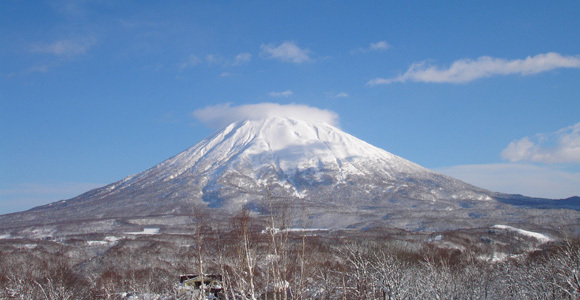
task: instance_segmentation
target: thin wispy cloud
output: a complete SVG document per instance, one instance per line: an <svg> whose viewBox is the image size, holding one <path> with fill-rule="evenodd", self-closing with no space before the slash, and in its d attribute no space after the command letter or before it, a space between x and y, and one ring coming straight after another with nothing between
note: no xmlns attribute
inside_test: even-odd
<svg viewBox="0 0 580 300"><path fill-rule="evenodd" d="M441 67L432 65L424 61L412 64L404 74L391 78L375 78L366 83L371 86L389 84L398 82L403 83L409 81L415 82L438 83L465 83L482 78L503 75L511 75L515 74L524 76L531 75L562 68L580 68L580 56L564 56L558 53L551 52L527 57L523 59L506 60L506 59L483 56L476 59L464 59L455 61L448 67Z"/></svg>
<svg viewBox="0 0 580 300"><path fill-rule="evenodd" d="M32 52L37 53L49 54L57 56L73 56L85 54L90 48L96 44L96 38L83 38L81 39L69 39L61 40L46 44L37 44L32 47Z"/></svg>
<svg viewBox="0 0 580 300"><path fill-rule="evenodd" d="M183 69L195 67L201 64L205 64L208 66L220 66L224 68L228 68L234 66L239 66L243 65L247 63L251 60L251 53L241 53L232 58L226 58L218 54L208 54L200 58L197 54L192 54L186 59L179 64L180 69Z"/></svg>
<svg viewBox="0 0 580 300"><path fill-rule="evenodd" d="M566 198L580 194L580 173L573 173L564 171L544 165L540 166L530 164L514 163L508 163L504 164L464 165L435 169L437 171L474 185L480 187L499 192L517 194L521 194L534 197L557 198Z"/></svg>
<svg viewBox="0 0 580 300"><path fill-rule="evenodd" d="M130 31L137 30L143 30L160 28L162 25L162 23L154 22L149 20L127 19L120 19L122 20L118 20L118 23L121 27Z"/></svg>
<svg viewBox="0 0 580 300"><path fill-rule="evenodd" d="M66 182L60 182L56 183L24 183L18 184L9 188L0 188L0 195L18 194L35 195L54 195L59 198L63 194L68 194L72 197L95 188L103 186L103 184L97 183Z"/></svg>
<svg viewBox="0 0 580 300"><path fill-rule="evenodd" d="M380 51L388 50L387 49L391 48L391 44L390 46L386 41L378 41L380 42L372 43L369 46L370 51L371 50Z"/></svg>
<svg viewBox="0 0 580 300"><path fill-rule="evenodd" d="M338 115L334 112L305 105L293 104L284 105L275 103L264 103L234 106L230 103L226 103L207 107L202 109L195 110L192 114L196 119L212 128L221 128L235 122L251 119L261 119L269 117L278 117L289 118L307 121L327 123L334 126L338 126Z"/></svg>
<svg viewBox="0 0 580 300"><path fill-rule="evenodd" d="M205 59L208 64L210 65L217 64L221 64L223 60L221 57L215 54L208 54Z"/></svg>
<svg viewBox="0 0 580 300"><path fill-rule="evenodd" d="M172 113L164 113L159 117L155 119L156 122L165 123L175 123L179 122L178 118Z"/></svg>
<svg viewBox="0 0 580 300"><path fill-rule="evenodd" d="M49 66L47 65L40 65L38 66L34 66L29 68L22 71L9 73L4 76L7 78L13 78L18 76L22 76L34 73L45 73L49 71Z"/></svg>
<svg viewBox="0 0 580 300"><path fill-rule="evenodd" d="M341 92L333 96L336 98L348 98L349 96L349 94L345 92Z"/></svg>
<svg viewBox="0 0 580 300"><path fill-rule="evenodd" d="M249 53L241 53L237 55L236 54L233 65L235 66L239 66L248 63L251 59L251 54Z"/></svg>
<svg viewBox="0 0 580 300"><path fill-rule="evenodd" d="M37 206L47 204L52 202L71 198L93 189L103 186L103 184L93 183L67 182L57 182L55 183L23 183L15 184L10 186L0 185L0 198L13 199L12 201L3 201L3 209L10 211L22 211Z"/></svg>
<svg viewBox="0 0 580 300"><path fill-rule="evenodd" d="M35 66L30 68L26 70L25 71L26 74L31 73L44 73L48 72L49 68L47 65L41 65L39 66Z"/></svg>
<svg viewBox="0 0 580 300"><path fill-rule="evenodd" d="M262 44L260 48L261 50L260 54L263 58L268 59L277 59L285 62L298 63L302 63L312 61L311 55L311 51L308 49L298 47L294 42L290 41L286 41L281 44L277 46L273 43L269 44Z"/></svg>
<svg viewBox="0 0 580 300"><path fill-rule="evenodd" d="M501 153L501 157L512 162L518 162L523 161L547 163L580 163L580 122L574 125L564 128L552 133L544 134L536 134L533 138L527 137L512 141Z"/></svg>
<svg viewBox="0 0 580 300"><path fill-rule="evenodd" d="M372 43L371 43L366 47L360 47L350 51L351 54L356 54L367 53L373 51L384 51L390 49L392 46L385 41L383 40L384 41L380 41Z"/></svg>
<svg viewBox="0 0 580 300"><path fill-rule="evenodd" d="M188 58L178 65L180 69L185 69L189 68L194 67L200 64L202 61L197 55L193 54L190 54Z"/></svg>
<svg viewBox="0 0 580 300"><path fill-rule="evenodd" d="M293 95L293 92L290 90L284 90L286 91L278 92L274 92L274 91L269 93L269 96L276 98L285 98L289 97Z"/></svg>
<svg viewBox="0 0 580 300"><path fill-rule="evenodd" d="M148 65L142 67L141 70L148 71L154 71L156 72L161 70L164 69L165 66L163 64L159 63L157 63Z"/></svg>
<svg viewBox="0 0 580 300"><path fill-rule="evenodd" d="M69 18L80 19L86 18L90 10L90 5L89 1L54 0L56 1L49 1L49 5L57 12Z"/></svg>

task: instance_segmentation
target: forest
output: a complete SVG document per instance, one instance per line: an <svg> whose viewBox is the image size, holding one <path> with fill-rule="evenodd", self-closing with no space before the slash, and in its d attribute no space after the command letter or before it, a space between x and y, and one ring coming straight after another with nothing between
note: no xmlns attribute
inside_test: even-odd
<svg viewBox="0 0 580 300"><path fill-rule="evenodd" d="M203 216L196 216L198 222L185 233L162 232L152 235L131 236L81 235L43 240L0 239L0 299L274 299L278 300L297 299L580 299L580 240L571 235L548 243L539 243L532 238L493 230L444 232L437 235L413 234L395 230L341 231L326 231L287 229L284 215L260 219L243 210L225 224L218 225L203 221ZM219 292L211 293L204 285L198 290L184 290L178 279L184 274L220 274ZM455 241L455 245L436 243L438 239Z"/></svg>

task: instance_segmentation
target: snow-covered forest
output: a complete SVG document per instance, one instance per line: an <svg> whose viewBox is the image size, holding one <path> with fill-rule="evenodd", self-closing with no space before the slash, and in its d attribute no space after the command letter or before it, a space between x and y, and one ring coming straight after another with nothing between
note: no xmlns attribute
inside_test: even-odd
<svg viewBox="0 0 580 300"><path fill-rule="evenodd" d="M221 278L219 299L494 299L580 299L580 241L572 238L543 243L512 231L487 231L488 238L475 237L471 240L458 233L448 232L429 239L415 237L401 239L392 234L359 231L321 232L302 230L284 230L284 216L275 216L260 221L243 210L226 225L214 226L203 221L201 215L189 234L156 232L114 238L90 235L48 240L0 240L0 299L207 299L203 294L184 293L179 286L179 274L219 274ZM452 246L436 243L442 235L459 242Z"/></svg>

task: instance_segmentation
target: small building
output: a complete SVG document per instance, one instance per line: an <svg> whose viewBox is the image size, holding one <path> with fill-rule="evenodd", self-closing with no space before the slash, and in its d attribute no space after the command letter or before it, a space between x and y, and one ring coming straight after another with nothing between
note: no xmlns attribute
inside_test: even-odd
<svg viewBox="0 0 580 300"><path fill-rule="evenodd" d="M222 275L208 274L185 274L180 276L179 294L198 293L203 293L206 299L221 299L220 296L223 292L222 279Z"/></svg>

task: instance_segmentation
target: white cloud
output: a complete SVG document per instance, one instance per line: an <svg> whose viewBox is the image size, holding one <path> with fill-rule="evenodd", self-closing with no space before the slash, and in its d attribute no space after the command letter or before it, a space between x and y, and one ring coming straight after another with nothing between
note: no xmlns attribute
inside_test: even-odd
<svg viewBox="0 0 580 300"><path fill-rule="evenodd" d="M188 58L179 65L180 69L184 69L193 67L201 63L202 61L199 57L194 54L191 54Z"/></svg>
<svg viewBox="0 0 580 300"><path fill-rule="evenodd" d="M392 46L385 41L380 41L378 42L372 43L371 42L367 48L360 47L350 51L351 54L356 54L367 53L371 51L383 51L387 50L392 47Z"/></svg>
<svg viewBox="0 0 580 300"><path fill-rule="evenodd" d="M437 171L484 188L499 192L521 194L529 196L552 198L565 198L573 196L580 196L580 172L575 171L569 172L547 164L558 163L580 163L580 122L552 133L538 134L532 138L526 137L511 142L501 153L501 157L512 162L504 164L472 165L456 166L438 169ZM545 163L541 165L534 165L529 162Z"/></svg>
<svg viewBox="0 0 580 300"><path fill-rule="evenodd" d="M505 193L518 194L534 197L540 197L558 199L580 195L580 173L567 172L546 166L539 166L527 164L511 164L466 165L455 166L437 169L437 171L450 176L482 188Z"/></svg>
<svg viewBox="0 0 580 300"><path fill-rule="evenodd" d="M530 75L548 71L560 68L580 68L580 56L564 56L558 53L552 53L540 54L522 59L509 60L484 56L478 58L474 60L470 59L464 59L453 62L451 66L447 68L443 68L431 65L426 62L420 62L412 64L408 70L403 74L393 78L375 78L366 83L371 86L409 81L418 82L441 83L466 83L477 79L499 75L509 75L513 74L526 75Z"/></svg>
<svg viewBox="0 0 580 300"><path fill-rule="evenodd" d="M96 38L83 38L81 39L70 39L57 41L49 44L42 44L33 46L32 52L50 54L58 56L74 56L84 54L91 47L96 43Z"/></svg>
<svg viewBox="0 0 580 300"><path fill-rule="evenodd" d="M233 65L236 66L242 65L250 61L251 59L251 54L249 53L241 53L237 55L236 56Z"/></svg>
<svg viewBox="0 0 580 300"><path fill-rule="evenodd" d="M345 92L341 92L337 94L333 97L338 98L348 98L349 96L349 94Z"/></svg>
<svg viewBox="0 0 580 300"><path fill-rule="evenodd" d="M392 47L385 41L378 41L380 42L372 43L369 45L369 49L371 50L374 50L383 51L388 49Z"/></svg>
<svg viewBox="0 0 580 300"><path fill-rule="evenodd" d="M521 138L523 139L512 141L501 153L501 158L514 162L522 160L526 160L530 158L532 152L535 145L528 137Z"/></svg>
<svg viewBox="0 0 580 300"><path fill-rule="evenodd" d="M278 92L271 92L268 94L272 97L277 98L282 98L280 97L286 98L294 94L293 93L291 90L284 90L286 91Z"/></svg>
<svg viewBox="0 0 580 300"><path fill-rule="evenodd" d="M314 122L320 122L329 124L334 126L338 126L338 115L334 112L304 105L294 104L289 104L285 105L274 103L266 103L252 104L237 106L232 106L230 103L226 103L195 110L192 114L196 119L212 128L221 128L235 122L250 119L260 119L270 117L279 117L295 119Z"/></svg>
<svg viewBox="0 0 580 300"><path fill-rule="evenodd" d="M511 142L501 153L501 157L512 162L525 161L548 163L580 163L580 122L574 125L564 128L552 133L546 134L538 134L532 139L525 137Z"/></svg>
<svg viewBox="0 0 580 300"><path fill-rule="evenodd" d="M262 44L260 48L261 50L260 55L267 59L278 59L286 62L299 63L307 62L312 60L310 56L310 49L305 49L299 48L294 42L290 41L286 41L279 45L278 47L273 44Z"/></svg>

